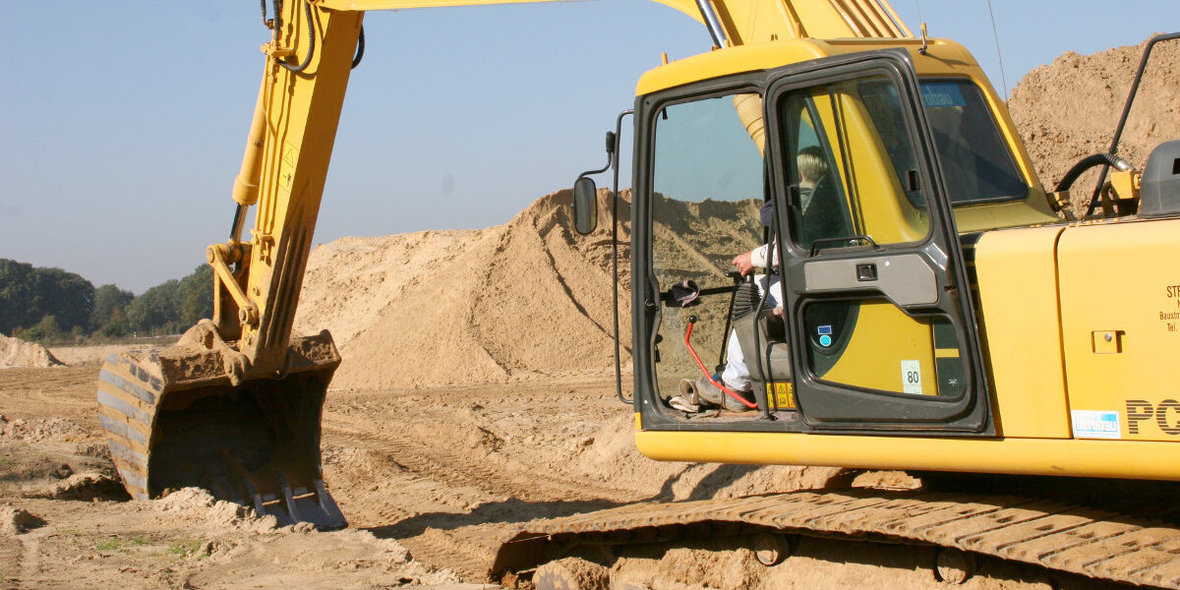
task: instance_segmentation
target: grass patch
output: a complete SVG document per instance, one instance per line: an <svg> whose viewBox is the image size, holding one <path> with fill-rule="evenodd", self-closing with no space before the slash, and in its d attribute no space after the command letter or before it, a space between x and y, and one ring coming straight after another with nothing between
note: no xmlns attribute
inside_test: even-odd
<svg viewBox="0 0 1180 590"><path fill-rule="evenodd" d="M95 548L101 551L124 551L133 548L152 544L153 540L147 536L138 536L129 538L112 537L95 542Z"/></svg>
<svg viewBox="0 0 1180 590"><path fill-rule="evenodd" d="M204 543L202 540L192 539L179 539L169 542L168 547L168 553L179 556L186 556L198 552Z"/></svg>

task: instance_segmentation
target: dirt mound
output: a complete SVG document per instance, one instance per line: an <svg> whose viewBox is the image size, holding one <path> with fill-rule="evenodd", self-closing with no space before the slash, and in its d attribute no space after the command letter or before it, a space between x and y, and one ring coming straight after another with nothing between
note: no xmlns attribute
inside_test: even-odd
<svg viewBox="0 0 1180 590"><path fill-rule="evenodd" d="M121 483L113 474L93 472L70 474L66 479L60 481L29 485L23 486L22 497L29 498L40 498L56 500L72 500L83 501L106 500L124 501L130 499Z"/></svg>
<svg viewBox="0 0 1180 590"><path fill-rule="evenodd" d="M80 425L72 420L56 417L45 419L17 419L9 420L4 415L0 415L0 439L9 439L27 442L39 442L48 440L70 442L85 440L90 438L89 433Z"/></svg>
<svg viewBox="0 0 1180 590"><path fill-rule="evenodd" d="M22 534L30 530L43 526L47 523L39 517L34 515L23 509L10 506L0 506L0 535L13 535Z"/></svg>
<svg viewBox="0 0 1180 590"><path fill-rule="evenodd" d="M1120 47L1089 55L1067 52L1049 64L1032 70L1015 87L1008 105L1046 189L1053 190L1064 175L1076 162L1088 155L1107 151L1145 46L1145 42L1137 46ZM1153 147L1164 141L1180 138L1180 43L1172 41L1158 44L1153 50L1118 148L1119 154L1141 170ZM1073 184L1073 200L1075 207L1088 201L1097 180L1097 172L1091 171Z"/></svg>
<svg viewBox="0 0 1180 590"><path fill-rule="evenodd" d="M64 364L72 367L85 366L99 366L111 355L125 350L143 348L139 345L127 345L69 346L53 347L48 351ZM160 342L161 346L166 344Z"/></svg>
<svg viewBox="0 0 1180 590"><path fill-rule="evenodd" d="M294 332L312 333L329 328L345 359L332 385L342 388L377 388L495 382L608 368L612 364L610 250L608 223L586 237L572 231L569 190L543 197L506 224L481 230L420 232L376 238L345 238L316 248L310 256ZM620 295L621 317L629 317L626 290ZM623 321L624 338L629 340L629 322ZM627 257L625 245L620 252L621 260ZM610 219L608 210L599 219Z"/></svg>
<svg viewBox="0 0 1180 590"><path fill-rule="evenodd" d="M33 368L61 366L64 364L56 358L44 347L38 344L25 341L0 334L0 369L11 368Z"/></svg>
<svg viewBox="0 0 1180 590"><path fill-rule="evenodd" d="M217 500L207 491L197 488L183 488L153 502L160 512L177 520L188 522L196 521L211 527L253 531L258 532L272 531L277 528L278 524L275 515L258 516L251 508L231 502ZM299 523L311 527L310 523Z"/></svg>

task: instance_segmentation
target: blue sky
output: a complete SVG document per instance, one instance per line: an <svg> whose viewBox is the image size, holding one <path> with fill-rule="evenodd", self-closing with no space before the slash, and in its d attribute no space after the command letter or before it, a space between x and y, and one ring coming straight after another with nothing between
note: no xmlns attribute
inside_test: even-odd
<svg viewBox="0 0 1180 590"><path fill-rule="evenodd" d="M0 101L0 257L77 272L98 285L112 283L139 293L160 282L186 275L204 261L204 246L226 240L232 218L231 183L239 165L263 62L258 46L267 40L256 2L116 2L0 3L0 16L9 26L0 43L7 64ZM663 50L674 60L707 50L711 40L702 25L673 10L646 0L601 0L571 3L432 9L366 15L366 62L352 75L315 239L321 244L349 234L372 236L430 229L478 228L503 223L540 196L568 186L580 171L603 164L602 137L620 111L631 106L637 77L658 64ZM1180 31L1180 9L1160 9L1171 1L1123 0L1114 10L1109 2L992 0L1008 91L1029 70L1070 49L1084 54L1142 41L1155 32ZM986 0L925 2L919 8L932 36L953 38L971 49L999 90L1003 88ZM919 30L918 1L896 0L893 5L913 31Z"/></svg>

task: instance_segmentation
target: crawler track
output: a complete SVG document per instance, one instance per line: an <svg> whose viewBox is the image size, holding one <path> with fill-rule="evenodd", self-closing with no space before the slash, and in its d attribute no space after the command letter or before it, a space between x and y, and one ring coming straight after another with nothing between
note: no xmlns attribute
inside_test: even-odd
<svg viewBox="0 0 1180 590"><path fill-rule="evenodd" d="M490 574L497 581L510 572L522 572L566 555L580 545L622 545L687 538L740 535L766 531L821 536L834 536L947 547L1093 578L1160 588L1180 588L1180 529L1170 525L1131 518L1099 510L1047 500L960 494L902 493L857 490L835 493L800 492L733 499L669 503L644 503L535 523L502 545Z"/></svg>

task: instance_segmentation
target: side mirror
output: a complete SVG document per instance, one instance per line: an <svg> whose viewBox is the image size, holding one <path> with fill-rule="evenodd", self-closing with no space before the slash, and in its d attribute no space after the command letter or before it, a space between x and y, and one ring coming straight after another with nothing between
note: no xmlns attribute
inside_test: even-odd
<svg viewBox="0 0 1180 590"><path fill-rule="evenodd" d="M597 188L592 178L582 176L577 179L573 188L573 213L575 228L578 233L584 235L590 234L596 229L598 208L597 203Z"/></svg>

